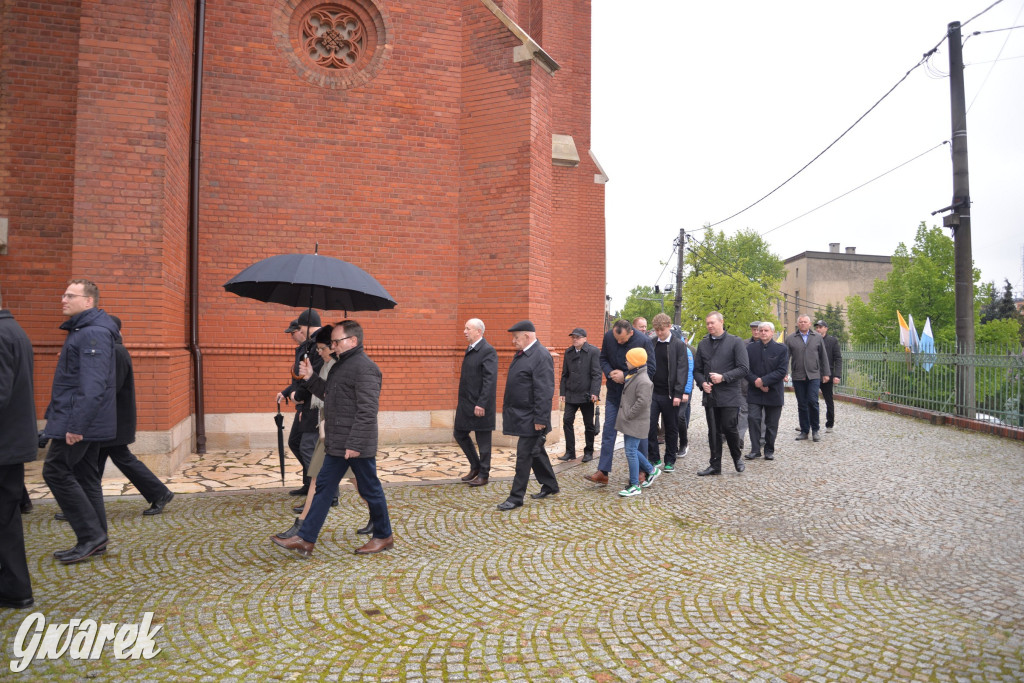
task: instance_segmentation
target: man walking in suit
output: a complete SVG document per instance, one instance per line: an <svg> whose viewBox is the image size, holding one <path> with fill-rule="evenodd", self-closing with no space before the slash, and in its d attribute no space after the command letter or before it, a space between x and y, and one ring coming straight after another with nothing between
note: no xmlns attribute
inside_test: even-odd
<svg viewBox="0 0 1024 683"><path fill-rule="evenodd" d="M503 511L522 506L531 470L541 485L541 491L530 496L535 499L541 499L559 492L559 487L544 444L551 425L551 406L554 394L554 365L550 353L537 341L535 327L531 321L524 319L510 328L516 353L510 366L503 401L503 434L518 436L515 473L508 499L496 507Z"/></svg>
<svg viewBox="0 0 1024 683"><path fill-rule="evenodd" d="M601 379L601 371L599 363L599 349L588 343L586 330L578 327L571 332L572 344L565 352L559 388L559 394L564 402L563 413L563 430L565 442L565 454L558 459L567 461L576 459L574 422L578 410L582 415L584 424L585 442L582 462L592 462L596 432L594 421L595 405L599 399Z"/></svg>
<svg viewBox="0 0 1024 683"><path fill-rule="evenodd" d="M822 338L825 344L827 357L829 363L830 375L828 380L823 379L819 389L826 405L826 420L825 425L826 433L832 433L835 421L833 386L840 382L842 362L842 358L839 340L834 336L828 335L828 324L823 320L818 320L815 324L815 329Z"/></svg>
<svg viewBox="0 0 1024 683"><path fill-rule="evenodd" d="M821 336L810 329L810 317L802 314L797 321L798 330L786 338L786 345L790 353L792 382L797 401L800 431L795 440L807 440L810 432L814 442L820 441L818 392L821 383L830 381L830 370L824 342Z"/></svg>
<svg viewBox="0 0 1024 683"><path fill-rule="evenodd" d="M485 325L481 320L475 318L467 321L464 327L464 334L469 344L462 361L457 405L454 422L454 438L466 455L470 468L469 473L460 479L473 487L483 486L488 483L491 458L492 433L495 427L497 372L497 351L484 339ZM470 435L471 431L476 433L476 448Z"/></svg>
<svg viewBox="0 0 1024 683"><path fill-rule="evenodd" d="M743 457L749 460L761 457L762 439L762 423L764 427L763 451L765 460L773 460L779 421L784 403L784 379L786 375L789 356L787 347L774 341L775 331L773 322L759 322L758 339L746 345L749 363L747 395L749 411L749 432L751 440L751 451Z"/></svg>
<svg viewBox="0 0 1024 683"><path fill-rule="evenodd" d="M727 443L737 472L743 472L745 468L741 455L739 432L737 425L741 391L745 391L746 379L749 366L746 349L741 338L724 332L724 320L721 312L713 311L706 318L707 336L700 342L694 355L694 381L703 391L702 400L707 421L710 453L710 462L707 468L698 472L698 476L721 475L721 464L723 435Z"/></svg>

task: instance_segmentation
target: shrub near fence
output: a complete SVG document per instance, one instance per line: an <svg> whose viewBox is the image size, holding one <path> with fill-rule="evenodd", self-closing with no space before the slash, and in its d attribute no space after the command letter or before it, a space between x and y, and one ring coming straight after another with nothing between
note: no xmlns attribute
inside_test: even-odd
<svg viewBox="0 0 1024 683"><path fill-rule="evenodd" d="M843 349L843 375L836 391L840 394L916 407L932 411L957 415L961 413L956 394L956 365L959 359L974 368L976 385L975 405L976 419L1011 426L1024 426L1024 354L1020 345L1001 347L977 347L974 354L959 356L952 347L938 348L933 354L909 353L901 346L873 345L845 345ZM931 363L931 370L925 370L926 363Z"/></svg>

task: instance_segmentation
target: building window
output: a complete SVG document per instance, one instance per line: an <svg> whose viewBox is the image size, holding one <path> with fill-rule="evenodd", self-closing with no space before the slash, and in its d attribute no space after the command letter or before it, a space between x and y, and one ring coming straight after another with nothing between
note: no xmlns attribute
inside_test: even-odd
<svg viewBox="0 0 1024 683"><path fill-rule="evenodd" d="M307 55L316 65L329 69L348 69L356 64L365 48L366 40L366 32L362 23L354 13L340 6L326 6L317 8L309 13L302 22L302 42Z"/></svg>

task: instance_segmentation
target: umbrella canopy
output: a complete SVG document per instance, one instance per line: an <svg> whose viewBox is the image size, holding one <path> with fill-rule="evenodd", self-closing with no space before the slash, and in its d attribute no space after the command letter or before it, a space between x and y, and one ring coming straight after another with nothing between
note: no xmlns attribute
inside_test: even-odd
<svg viewBox="0 0 1024 683"><path fill-rule="evenodd" d="M243 297L289 306L325 310L358 311L376 311L394 308L396 303L387 291L377 280L360 268L343 260L315 254L287 254L270 257L251 265L223 285L227 291Z"/></svg>

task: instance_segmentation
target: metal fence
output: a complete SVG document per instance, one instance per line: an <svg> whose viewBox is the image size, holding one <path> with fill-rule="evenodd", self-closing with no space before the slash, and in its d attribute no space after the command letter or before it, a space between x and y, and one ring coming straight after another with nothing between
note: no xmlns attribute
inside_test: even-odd
<svg viewBox="0 0 1024 683"><path fill-rule="evenodd" d="M902 346L846 345L842 349L843 363L841 381L836 393L917 407L938 412L959 415L965 414L964 407L957 404L956 379L956 363L964 363L974 369L976 382L975 419L1014 426L1024 426L1024 355L1020 345L1001 347L976 348L976 353L969 355L957 355L954 348L937 348L933 354L909 353Z"/></svg>

